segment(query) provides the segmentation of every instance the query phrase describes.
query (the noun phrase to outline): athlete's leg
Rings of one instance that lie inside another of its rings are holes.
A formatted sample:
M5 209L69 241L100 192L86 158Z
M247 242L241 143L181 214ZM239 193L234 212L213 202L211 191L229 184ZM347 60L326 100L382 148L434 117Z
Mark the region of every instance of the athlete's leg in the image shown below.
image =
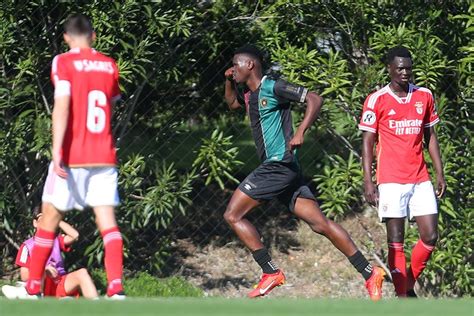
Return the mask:
M67 274L64 283L64 289L66 294L72 293L78 290L80 290L82 294L85 298L98 298L98 293L94 283L91 277L85 268L80 269Z
M257 285L247 296L251 298L262 296L267 294L274 288L284 283L285 277L282 271L274 264L268 251L260 240L260 236L253 224L244 217L254 208L260 204L260 202L251 198L239 189L236 189L230 201L224 214L224 218L247 248L252 252L253 257L262 269L263 273L262 277Z
M295 215L306 222L314 232L326 236L333 244L333 245L343 253L358 272L363 276L366 281L366 285L370 298L375 301L381 299L382 295L382 285L385 273L380 267L373 267L358 249L346 230L338 224L328 219L322 212L317 202L311 199L298 197L295 202L294 211Z
M96 223L103 239L105 252L104 261L108 284L107 291L107 295L110 296L123 292L122 280L123 272L123 240L115 218L115 211L113 206L94 206L94 211L96 219Z
M254 208L260 204L260 202L251 198L239 189L236 189L233 194L231 199L227 206L224 216L225 221L227 222L247 248L253 252L260 249L264 248L264 246L260 239L260 236L253 224L244 217Z
M46 202L42 203L42 207L41 211L42 215L38 221L38 227L46 231L52 232L56 232L60 222L64 218L64 213L58 210L51 203Z
M26 289L29 294L39 294L41 291L41 282L44 272L46 263L51 253L58 226L64 215L59 211L50 203L44 202L42 205L42 215L38 222L37 230L35 234L35 245L33 248L31 256L31 263L29 271L29 278L27 282Z
M262 273L271 275L277 273L281 273L279 284L284 283L284 276L277 266L272 260L268 250L264 246L260 238L260 236L255 226L247 219L243 217L260 204L260 202L250 197L239 189L236 189L230 201L224 214L224 218L247 248L251 251L254 259L262 269ZM259 285L264 284L260 281ZM249 296L254 297L251 293Z
M100 232L116 227L117 227L117 224L115 216L115 207L113 206L95 206L93 208L95 216L96 224Z
M299 218L306 222L314 232L323 235L329 239L337 249L339 249L342 253L348 257L352 256L358 251L356 246L345 229L338 224L328 219L322 212L317 202L313 200L304 198L297 198L294 209L294 214Z
M407 272L407 290L409 291L413 290L414 285L416 281L425 268L428 261L435 247L438 237L438 214L426 215L415 217L420 235L420 238L412 250L411 261L411 265Z
M407 284L406 259L404 251L404 240L405 222L405 218L386 218L387 237L388 247L388 262L397 296L402 297L406 296Z

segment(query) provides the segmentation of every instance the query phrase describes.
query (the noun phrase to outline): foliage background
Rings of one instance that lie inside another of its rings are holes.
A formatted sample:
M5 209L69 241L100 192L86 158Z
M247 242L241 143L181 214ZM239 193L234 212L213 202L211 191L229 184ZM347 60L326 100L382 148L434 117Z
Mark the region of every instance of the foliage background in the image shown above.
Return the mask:
M0 5L0 180L0 245L2 250L1 275L9 273L18 243L32 234L30 210L39 203L50 152L50 119L52 95L49 73L52 57L66 50L61 37L61 24L71 12L83 12L92 17L98 37L94 47L117 59L120 70L124 102L116 111L114 130L119 148L121 205L118 211L118 220L126 240L126 269L131 274L146 270L165 277L173 264L173 242L179 238L190 238L197 243L225 243L236 238L223 223L222 216L226 203L237 183L258 164L244 113L229 113L223 100L223 72L230 65L233 49L250 41L266 48L269 64L284 77L318 92L326 99L321 117L308 134L301 154L305 172L325 212L337 220L368 209L362 198L360 155L361 133L356 129L362 103L368 94L388 82L382 59L387 47L401 43L410 48L414 56L414 83L433 90L442 122L437 126L448 185L447 196L440 201L440 237L435 254L421 280L434 296L473 296L473 176L472 145L474 5L467 1L392 1L388 0L318 1L263 1L197 0L157 1L153 3L94 1L80 4L35 0L30 1L3 1ZM83 239L69 260L76 266L101 267L102 247L89 212L67 214L69 221L85 223L79 228ZM417 240L416 228L409 226L406 233L409 247ZM295 120L301 119L304 110L301 105L294 105Z

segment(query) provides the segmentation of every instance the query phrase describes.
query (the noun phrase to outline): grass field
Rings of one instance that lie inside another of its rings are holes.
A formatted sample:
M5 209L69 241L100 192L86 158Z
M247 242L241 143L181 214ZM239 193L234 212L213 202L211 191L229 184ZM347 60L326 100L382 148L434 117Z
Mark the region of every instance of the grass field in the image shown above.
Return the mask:
M362 316L405 316L409 315L418 316L448 316L467 316L474 315L474 299L464 299L448 300L444 299L432 300L386 300L374 303L368 300L321 300L299 299L265 299L255 300L214 298L194 299L175 298L169 299L134 299L130 298L125 301L110 301L62 300L46 299L38 301L9 301L2 298L0 302L0 314L7 316L19 315L23 316L58 315L74 316L79 315L99 315L103 316L112 315L130 315L134 316L149 315L204 315L208 316L217 315L243 315L248 316L259 315L287 315Z

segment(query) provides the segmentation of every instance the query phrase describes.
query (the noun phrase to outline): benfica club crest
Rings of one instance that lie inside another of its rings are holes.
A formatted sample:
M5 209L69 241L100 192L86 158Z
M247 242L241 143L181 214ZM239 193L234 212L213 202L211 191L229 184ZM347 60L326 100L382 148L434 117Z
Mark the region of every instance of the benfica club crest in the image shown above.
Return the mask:
M417 113L421 115L423 112L423 103L421 101L417 101L414 105L416 108Z

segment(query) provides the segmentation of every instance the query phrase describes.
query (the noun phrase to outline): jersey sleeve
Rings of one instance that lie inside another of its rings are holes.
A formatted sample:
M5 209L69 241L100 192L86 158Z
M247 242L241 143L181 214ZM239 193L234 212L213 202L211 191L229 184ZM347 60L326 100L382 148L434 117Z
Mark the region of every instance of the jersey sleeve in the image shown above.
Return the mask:
M54 97L69 96L71 95L71 85L70 74L68 73L64 58L61 58L61 55L58 55L53 58L51 73L51 79L53 83L54 87Z
M436 106L434 100L434 99L431 93L429 93L429 100L427 105L427 109L424 120L424 128L428 128L433 126L439 122L439 117L436 110Z
M58 238L61 251L66 252L70 252L72 248L71 245L66 245L65 242L64 238L65 236L64 234L60 234L57 238Z
M28 249L24 243L20 246L20 247L17 254L15 262L16 265L20 267L24 267L28 268L29 267L30 255Z
M120 100L121 98L121 93L119 85L119 71L118 67L115 62L113 62L114 76L114 81L112 89L112 100L111 98L112 104Z
M279 78L275 83L274 87L274 91L275 95L279 97L290 101L303 102L305 101L307 93L308 93L308 89L298 85L293 84Z
M360 130L369 132L373 133L377 133L378 129L378 115L376 109L374 97L373 95L369 95L365 101L363 106L362 115L358 127Z

